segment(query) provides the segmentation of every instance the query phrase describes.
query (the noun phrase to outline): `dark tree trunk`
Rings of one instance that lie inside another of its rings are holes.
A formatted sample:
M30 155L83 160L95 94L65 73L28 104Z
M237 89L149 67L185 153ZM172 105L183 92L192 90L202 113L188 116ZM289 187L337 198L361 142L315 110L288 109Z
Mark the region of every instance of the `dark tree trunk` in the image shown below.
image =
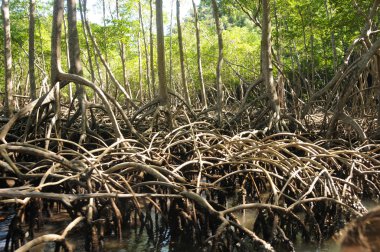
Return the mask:
M93 67L91 51L89 45L87 34L85 27L85 21L86 17L85 14L85 10L82 8L86 9L86 4L83 4L83 8L82 7L81 0L79 0L79 4L81 19L83 32L85 40L88 57L89 63L90 72L91 76L91 80L94 84L95 80L95 75ZM86 2L85 0L84 3Z
M185 62L183 48L182 34L182 30L180 18L180 0L176 0L176 9L178 37L179 50L180 58L181 74L182 86L184 94L185 100L190 106L191 104L188 88L186 80L185 67Z
M32 100L36 99L37 95L36 94L36 90L35 71L34 67L35 61L35 0L30 0L29 5L29 74L30 92L30 96Z
M4 55L5 77L5 86L4 109L4 113L6 117L10 116L14 110L13 88L12 77L12 64L11 41L10 21L9 6L9 0L2 0L2 13L3 19L4 37Z
M154 62L154 48L153 29L153 13L152 0L150 0L150 62L151 80L153 96L155 93L155 79ZM158 26L158 24L155 25ZM158 34L157 35L158 37Z
M198 72L199 79L201 86L201 100L204 107L207 108L207 100L205 86L203 76L202 64L201 57L200 37L199 24L198 20L198 16L197 7L194 1L195 0L192 0L194 15L194 20L196 35L197 54Z
M83 74L82 65L80 59L80 51L78 33L77 28L77 24L76 13L77 15L76 6L76 0L67 0L68 16L69 49L70 61L70 73L82 76ZM79 142L80 144L85 140L86 136L87 125L86 106L86 96L84 87L81 85L76 85L76 90L82 118L81 119L81 136Z
M269 0L262 0L263 15L262 22L262 35L261 48L262 56L261 69L265 84L269 93L269 96L273 114L270 119L269 128L274 126L278 129L278 124L280 117L280 104L273 77L272 55L271 50L271 32L270 11L270 7Z
M146 77L148 89L148 96L150 100L152 98L151 91L152 82L150 78L150 64L148 50L148 46L147 44L145 30L142 15L141 1L139 1L138 5L139 11L139 15L140 25L142 33L143 40L144 46L145 57L146 69Z
M223 93L223 86L221 73L223 61L223 45L222 28L220 23L218 6L216 0L212 0L212 4L215 21L216 28L218 39L218 60L216 70L216 78L217 100L217 104L218 122L219 126L221 126L223 118L222 119Z
M163 0L156 0L156 16L157 38L157 63L158 69L159 87L159 91L160 103L165 106L168 102L168 92L166 80L165 54L164 35L163 24L162 1Z

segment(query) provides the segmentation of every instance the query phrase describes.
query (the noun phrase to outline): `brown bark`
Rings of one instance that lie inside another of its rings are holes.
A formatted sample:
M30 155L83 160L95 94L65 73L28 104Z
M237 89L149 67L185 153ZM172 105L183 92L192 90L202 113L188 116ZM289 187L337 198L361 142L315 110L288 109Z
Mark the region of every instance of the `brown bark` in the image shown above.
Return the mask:
M217 103L218 123L220 126L222 123L222 114L223 92L223 86L221 74L222 67L223 61L223 43L222 30L219 18L219 13L218 6L216 0L212 0L212 5L215 21L216 28L218 39L218 60L216 70L216 79L217 99Z
M77 28L76 9L76 0L67 0L67 7L68 29L68 34L69 52L70 64L70 68L69 72L73 74L76 74L82 76L83 74L82 65L80 59L80 54L79 41Z
M59 90L59 85L57 88L55 84L60 81L74 82L82 85L86 85L90 87L96 91L104 103L107 112L111 119L112 124L114 128L116 137L119 139L123 139L123 136L121 132L117 122L114 114L103 92L97 87L92 83L81 77L77 75L69 74L64 73L61 68L61 35L62 31L63 15L64 5L63 0L55 0L54 3L53 12L51 50L51 78L52 82L57 90Z
M77 29L76 8L76 0L67 0L67 10L68 22L69 44L70 68L69 72L78 75L83 76L83 72L82 65L80 59L80 51L78 33ZM87 125L86 106L86 96L84 86L77 84L76 86L76 90L82 118L81 123L81 135L79 143L81 143L85 140L86 136Z
M136 107L136 106L130 98L130 97L126 90L125 89L119 82L114 75L106 60L103 57L99 48L99 47L96 42L95 38L92 33L89 23L85 19L85 25L89 36L95 48L97 54L106 70L106 72L109 76L116 86L116 87L120 89L125 96L126 97L126 101L133 106Z
M68 69L70 69L70 60L69 45L68 34L67 27L65 19L63 19L64 33L66 49L66 60ZM69 102L71 103L73 99L72 83L69 83Z
M159 90L159 96L161 105L164 105L168 103L168 92L166 80L165 54L164 34L163 27L163 21L162 4L162 0L157 0L156 3L156 16L157 38L157 64L158 68Z
M182 86L184 94L185 99L188 104L191 105L187 83L186 79L185 66L185 62L183 49L182 30L180 18L180 0L176 0L176 9L178 37L179 51L180 56L181 76Z
M131 86L128 80L126 68L126 63L125 48L125 44L121 41L119 41L119 48L120 52L119 52L121 60L122 65L123 81L123 85L127 90L130 97L132 98ZM117 20L119 20L119 2L120 1L116 0L116 10ZM117 95L116 96L117 98Z
M62 25L63 21L64 5L63 0L54 0L53 15L52 29L51 44L51 81L55 84L58 80L58 72L62 72L61 65L61 43Z
M280 117L280 104L273 77L272 55L271 50L271 30L270 11L270 7L269 0L262 0L263 13L262 24L262 35L261 48L262 56L261 69L265 84L268 91L273 114L270 119L269 128L272 128L272 126L276 126L276 130L278 130L278 124Z
M375 59L376 65L376 69L374 69L375 74L374 75L374 79L376 87L377 85L377 90L376 95L378 100L380 100L380 57L379 52L376 56L376 61ZM378 104L377 107L377 131L380 135L380 104Z
M155 95L155 79L154 62L154 48L153 29L153 13L152 0L150 0L150 65L152 90L153 95ZM158 25L157 23L156 26ZM158 37L158 34L157 35Z
M204 107L207 108L207 100L205 87L203 75L202 64L201 56L200 39L200 32L199 27L198 16L197 7L194 1L195 0L192 0L194 16L194 22L196 34L196 43L197 53L198 73L199 79L201 86L201 101Z
M333 53L333 61L334 69L338 69L337 58L337 53L335 39L334 31L332 29L331 34L331 45ZM328 6L328 1L326 0L324 2L326 12L326 16L330 23L331 17L330 19L330 14Z
M144 98L143 95L143 89L142 74L143 70L142 65L142 61L141 44L141 34L139 30L138 35L138 53L139 71L139 96L140 102L142 102Z
M86 20L85 12L82 8L81 0L79 0L79 6L81 18L83 32L85 40L87 53L89 62L89 65L91 77L91 81L94 82L95 82L95 75L93 67L92 58L89 45L87 33L85 27L85 18ZM84 3L83 5L84 9L86 8L86 4ZM86 2L85 0L84 2Z
M174 90L173 83L173 68L172 53L173 55L172 46L172 41L173 35L172 37L173 27L173 4L174 0L171 0L170 17L170 24L169 31L170 29L169 50L169 88L172 90Z
M107 44L106 40L107 38L106 15L105 17L106 9L106 4L105 0L103 0L102 10L103 12L103 26L104 30L103 34L103 38L105 46L104 47L104 58L105 62L108 62L108 51ZM105 73L105 89L108 94L110 91L110 89L108 72L107 70ZM100 55L99 56L101 59ZM100 50L99 51L100 53Z
M151 87L152 85L150 77L150 65L149 61L148 48L147 44L145 30L142 15L141 1L139 1L138 5L139 11L139 15L140 27L142 32L142 36L144 45L145 58L146 68L146 77L148 89L148 96L150 100L152 98L151 91Z
M10 21L9 6L9 0L2 0L2 13L3 19L4 37L4 55L5 77L5 86L4 109L4 113L6 117L10 116L14 110L13 88L12 75L12 64L11 41Z
M35 33L35 0L30 0L29 3L29 75L30 91L30 95L32 100L36 99L37 95L36 94L36 90L35 71L34 67L35 61L35 37L34 39Z

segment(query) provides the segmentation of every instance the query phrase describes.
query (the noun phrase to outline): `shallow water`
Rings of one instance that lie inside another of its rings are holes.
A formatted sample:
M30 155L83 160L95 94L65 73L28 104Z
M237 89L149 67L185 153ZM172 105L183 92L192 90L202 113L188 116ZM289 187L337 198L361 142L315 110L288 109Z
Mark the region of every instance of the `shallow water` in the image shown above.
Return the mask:
M0 219L1 217L0 224L0 251L3 251L5 246L6 238L8 230L8 227L14 215L9 212L1 211L0 212Z
M172 243L170 240L170 234L154 232L154 241L150 239L145 228L142 232L139 228L130 228L123 231L123 240L119 241L115 236L107 237L104 242L104 251L114 252L145 251L155 251L166 252L170 251L191 252L201 251L192 244L190 240L179 243ZM339 252L339 246L333 241L327 241L319 247L311 244L299 243L295 244L296 251L309 252ZM8 227L14 215L9 212L0 212L0 225L0 251L4 250L5 243ZM57 217L55 221L45 223L44 227L44 231L38 234L51 233L59 233L69 222L63 218L65 216L54 216ZM78 252L84 252L84 238L83 233L73 232L68 238L68 242L76 246L74 250ZM252 227L254 220L256 217L255 211L251 210L247 210L245 216L241 213L237 213L236 215L242 224L247 227ZM47 243L43 245L35 248L31 252L53 252L55 247L53 243Z
M123 235L123 240L119 241L115 236L107 237L104 242L105 247L104 251L115 252L144 251L157 251L166 252L171 251L190 252L201 251L195 245L190 243L190 239L179 243L174 243L170 241L170 234L155 231L154 236L154 240L150 239L145 229L141 230L138 228L129 228L124 230ZM308 244L300 242L294 244L296 251L309 252L339 252L339 246L334 240L324 242L320 247L313 244ZM5 240L9 224L10 224L13 214L0 211L0 224L0 251L3 251L5 244ZM49 222L45 224L43 233L61 233L61 231L69 222L68 220L63 218L65 216L54 216L58 218L53 222ZM80 252L84 252L84 238L83 233L73 232L68 238L68 242L76 245L74 251ZM246 210L245 216L241 213L236 213L237 217L242 224L248 228L252 227L256 214L254 210ZM47 252L54 251L54 243L48 243L32 250L36 252L42 251Z

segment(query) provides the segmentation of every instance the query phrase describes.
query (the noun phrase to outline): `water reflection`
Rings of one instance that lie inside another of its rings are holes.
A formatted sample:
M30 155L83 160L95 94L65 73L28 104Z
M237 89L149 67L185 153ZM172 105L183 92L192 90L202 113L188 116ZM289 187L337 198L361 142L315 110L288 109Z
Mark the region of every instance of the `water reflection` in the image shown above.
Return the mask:
M0 251L3 251L5 246L6 238L8 230L8 227L14 215L9 212L4 211L0 211Z
M154 233L149 235L146 228L134 228L126 226L123 233L123 240L119 241L114 235L106 238L104 243L105 247L104 251L116 252L141 251L151 251L172 252L176 251L183 252L191 252L200 251L199 247L193 243L191 238L174 241L171 238L170 231L166 228L154 228ZM295 251L308 252L339 252L339 245L333 240L326 241L322 245L318 246L314 244L305 243L300 240L294 244ZM13 216L10 212L0 211L0 251L3 251L8 228ZM239 221L247 228L252 229L254 223L257 217L257 211L251 209L247 209L244 214L241 212L236 212L235 214ZM64 220L49 221L44 227L46 232L59 233L68 223L68 215ZM79 233L77 232L68 237L70 242L76 245L75 251L80 252L84 252L84 243L83 232ZM43 251L47 252L54 251L54 243L50 243L32 251ZM379 204L371 202L365 202L366 207L373 208ZM234 202L230 199L228 203L230 207ZM153 217L153 226L156 226L156 221ZM159 216L157 221L162 222Z

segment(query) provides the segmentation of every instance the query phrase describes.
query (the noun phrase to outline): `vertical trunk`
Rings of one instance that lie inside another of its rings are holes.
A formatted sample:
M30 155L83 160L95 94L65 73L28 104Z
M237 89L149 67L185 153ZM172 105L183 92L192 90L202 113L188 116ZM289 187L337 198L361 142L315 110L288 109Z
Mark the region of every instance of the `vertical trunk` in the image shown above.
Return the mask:
M204 107L207 108L207 101L205 87L203 76L202 64L201 57L200 37L200 32L199 27L198 16L197 7L194 1L195 0L192 0L194 15L194 20L196 35L196 41L197 55L198 71L199 79L201 87L201 100Z
M218 60L216 70L216 81L217 97L217 101L218 121L219 126L221 126L222 122L222 113L223 91L223 87L221 73L223 61L223 43L222 30L219 18L219 13L217 4L216 0L212 0L212 5L215 21L216 28L218 39Z
M173 0L171 0L171 4L170 21L170 28L169 26L170 34L169 51L169 85L170 89L174 90L173 85L173 74L172 49L172 40L173 22Z
M182 29L180 19L180 0L176 0L176 9L178 37L179 51L180 56L181 76L182 83L184 95L186 102L190 105L191 105L190 96L189 98L189 93L186 80L184 57L183 47L182 34Z
M333 53L333 57L334 69L337 69L337 52L335 44L335 37L333 29L331 32L331 45ZM325 0L324 3L326 12L326 16L329 21L330 21L330 14L328 6L328 4L327 0Z
M119 41L120 56L122 64L123 81L123 85L127 90L130 97L132 98L132 95L130 83L128 82L126 68L126 61L125 50L125 46L123 42L121 41ZM117 20L119 20L119 2L120 1L116 0L116 10ZM117 98L117 95L116 96Z
M79 6L81 18L83 32L85 40L88 57L89 63L90 72L91 76L91 80L94 84L95 80L95 75L93 67L92 58L87 35L85 28L85 20L86 18L85 13L86 5L86 1L84 1L83 8L82 7L81 0L79 0Z
M380 100L380 57L378 54L375 56L376 60L375 61L376 65L376 69L373 70L375 71L374 78L374 83L373 83L377 90L376 92L377 100ZM377 104L377 131L379 135L380 133L380 104Z
M311 28L310 44L311 50L311 82L310 80L311 87L311 91L313 94L316 88L315 85L315 70L314 47L314 40L313 29Z
M150 0L150 62L151 80L153 96L155 93L155 79L154 62L154 51L153 28L153 13L152 0Z
M107 40L106 25L106 7L105 0L103 0L103 30L104 28L103 33L104 51L105 61L108 62L108 52L106 38ZM105 85L106 91L108 94L110 91L109 78L107 70L105 73L105 81L106 87Z
M66 51L66 55L67 65L68 69L70 69L70 60L69 45L67 27L65 20L63 19L64 32L65 36ZM71 103L73 99L72 89L72 85L73 84L69 83L69 102Z
M2 0L2 13L3 19L4 37L4 57L5 63L4 61L5 71L5 86L4 109L4 113L6 117L10 116L14 110L13 88L12 77L12 64L11 41L10 21L9 6L9 0Z
M275 0L274 3L275 26L276 30L277 37L276 38L276 43L275 47L277 52L277 60L280 66L281 64L282 66L282 57L281 59L282 53L282 49L279 40L280 35L279 30L279 25L277 11L277 1ZM285 94L285 89L284 85L285 79L282 73L278 73L277 83L277 87L279 99L280 107L282 109L286 109Z
M132 105L134 106L133 102L131 100L129 95L126 91L124 87L120 84L111 70L111 69L107 62L102 55L99 47L97 43L96 42L95 38L92 33L91 28L86 19L85 22L85 26L87 30L89 36L95 49L97 55L101 61L105 69L111 80L116 86L116 87L120 89L120 90L124 95L126 97L126 101ZM99 65L97 61L97 58L95 57L96 62L98 67L98 72L99 70Z
M91 77L92 84L93 83L95 83L95 75L92 58L91 52L88 39L87 33L85 27L85 20L87 19L86 15L86 11L87 1L85 0L83 0L83 9L82 7L81 0L79 0L79 7L80 11L81 19L83 34L85 39L86 47L88 58ZM94 94L94 99L95 103L97 100L97 96L95 92Z
M52 33L51 38L51 80L53 84L54 85L58 80L58 73L62 71L61 68L61 39L62 29L63 17L64 5L63 0L55 0L54 4L53 13Z
M278 124L280 117L280 106L278 97L273 77L272 57L271 50L271 32L270 11L270 7L269 0L262 0L263 15L262 22L262 33L261 50L262 56L261 69L265 84L269 93L270 102L272 107L273 115L270 119L269 128L271 128L273 123L278 131Z
M83 74L82 65L80 59L80 51L78 33L77 29L76 8L76 0L67 0L68 18L69 47L70 65L70 73L82 76ZM86 101L85 90L82 85L76 85L76 90L79 104L82 117L81 124L81 136L79 142L80 144L85 140L86 136L87 125L86 106Z
M142 15L141 1L140 0L138 4L139 12L139 17L140 25L142 33L143 40L144 46L145 57L146 69L146 77L148 89L148 94L150 100L152 98L151 93L151 85L150 72L150 68L148 52L148 48L147 44L145 30Z
M80 54L79 41L77 28L76 9L76 0L67 0L67 5L68 27L68 35L69 49L70 67L69 71L70 73L82 76L83 74L82 65L80 59Z
M142 61L141 44L141 37L140 39L141 34L139 30L138 35L138 53L139 71L139 97L141 104L143 101L143 91L142 74L143 71L142 66Z
M35 61L35 12L35 0L30 0L29 3L29 74L30 92L30 96L32 100L36 99L37 95L36 94L36 90L35 71L34 67Z
M55 103L54 104L54 115L48 128L46 134L46 138L49 139L52 131L53 127L55 128L55 134L57 138L61 138L60 115L60 92L59 73L62 72L61 65L61 43L62 25L64 18L64 4L63 0L54 0L53 15L52 29L51 40L51 83L54 88ZM45 140L45 149L48 149L50 140ZM61 150L62 146L60 144L57 149Z
M159 93L160 101L161 105L165 105L168 104L168 93L166 79L165 55L164 35L163 26L163 24L162 1L163 0L156 0L156 16L157 38L157 63L158 69L159 89Z

